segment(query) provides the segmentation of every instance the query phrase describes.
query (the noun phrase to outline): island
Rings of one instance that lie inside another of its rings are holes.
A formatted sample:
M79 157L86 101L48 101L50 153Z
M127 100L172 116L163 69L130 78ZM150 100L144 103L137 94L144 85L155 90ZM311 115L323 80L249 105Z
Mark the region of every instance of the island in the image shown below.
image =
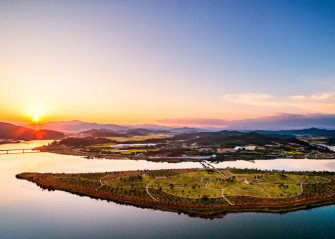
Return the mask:
M76 174L56 173L40 173L28 172L15 175L19 179L28 180L47 190L60 190L83 196L141 207L186 214L190 216L207 218L222 217L227 213L238 212L261 212L282 213L326 205L335 203L335 172L302 172L264 171L253 169L244 169L228 168L220 169L213 167L207 162L207 168L188 169L141 170L97 173L80 173Z

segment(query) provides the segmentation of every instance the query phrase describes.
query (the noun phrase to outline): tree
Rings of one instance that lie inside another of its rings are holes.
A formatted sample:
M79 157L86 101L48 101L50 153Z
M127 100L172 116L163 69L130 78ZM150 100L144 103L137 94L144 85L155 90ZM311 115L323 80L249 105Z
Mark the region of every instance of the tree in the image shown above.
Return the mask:
M202 200L207 201L209 199L208 195L203 195L202 198Z

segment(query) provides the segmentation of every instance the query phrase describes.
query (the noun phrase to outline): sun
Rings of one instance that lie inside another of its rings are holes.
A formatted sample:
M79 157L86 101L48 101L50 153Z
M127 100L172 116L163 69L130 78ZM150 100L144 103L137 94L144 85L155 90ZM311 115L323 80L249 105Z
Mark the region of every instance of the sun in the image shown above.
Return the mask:
M39 121L39 116L38 115L34 115L33 118L34 121L37 122Z

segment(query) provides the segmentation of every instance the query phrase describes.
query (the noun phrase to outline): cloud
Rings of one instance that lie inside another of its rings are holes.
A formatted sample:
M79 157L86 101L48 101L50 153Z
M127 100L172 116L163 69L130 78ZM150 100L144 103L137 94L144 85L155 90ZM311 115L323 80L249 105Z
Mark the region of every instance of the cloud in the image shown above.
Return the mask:
M282 105L284 102L280 98L267 94L260 94L248 93L245 93L241 94L234 94L236 95L229 94L219 97L221 100L232 103L250 105L261 106L265 106Z
M317 94L309 96L297 95L285 97L279 97L267 94L244 93L240 94L229 94L219 97L223 101L230 103L248 105L262 107L292 108L292 107L309 111L310 112L329 113L333 113L335 109L335 93L327 93Z
M221 119L209 119L189 118L178 118L176 119L167 119L157 120L157 122L170 125L183 125L202 126L209 126L213 127L215 126L224 127L228 127L230 121L228 121Z
M292 100L304 100L308 97L304 96L298 95L296 96L290 96L289 98Z
M323 93L325 94L314 95L310 97L311 99L322 100L335 100L335 94L333 93Z
M295 96L290 96L289 98L292 100L305 100L314 101L331 100L335 100L335 93L323 93L321 94L317 94L307 97L309 96L303 96L299 95Z

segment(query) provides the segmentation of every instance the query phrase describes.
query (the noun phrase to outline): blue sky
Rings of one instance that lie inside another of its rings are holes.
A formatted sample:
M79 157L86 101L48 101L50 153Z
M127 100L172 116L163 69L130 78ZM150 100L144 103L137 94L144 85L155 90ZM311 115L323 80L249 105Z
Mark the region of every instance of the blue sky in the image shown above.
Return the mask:
M242 119L273 115L279 113L321 113L330 114L335 112L335 1L329 1L47 1L0 1L0 46L3 53L0 57L0 100L13 103L1 107L5 119L21 119L36 112L46 119L80 119L103 122L143 123L172 118ZM21 85L22 90L17 89L16 85Z

